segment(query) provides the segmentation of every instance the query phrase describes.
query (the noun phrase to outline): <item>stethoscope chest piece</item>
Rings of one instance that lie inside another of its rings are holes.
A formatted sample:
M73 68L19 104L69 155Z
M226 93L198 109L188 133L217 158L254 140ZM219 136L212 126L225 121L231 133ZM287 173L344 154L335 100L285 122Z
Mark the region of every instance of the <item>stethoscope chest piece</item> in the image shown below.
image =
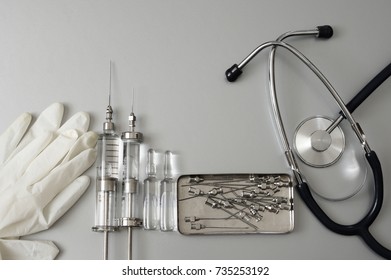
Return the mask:
M331 119L321 116L317 116L315 117L309 118L300 123L295 132L293 144L295 150L300 159L309 166L316 167L326 167L331 165L338 161L340 157L341 157L345 147L345 138L341 128L337 127L329 133L327 130L332 123Z

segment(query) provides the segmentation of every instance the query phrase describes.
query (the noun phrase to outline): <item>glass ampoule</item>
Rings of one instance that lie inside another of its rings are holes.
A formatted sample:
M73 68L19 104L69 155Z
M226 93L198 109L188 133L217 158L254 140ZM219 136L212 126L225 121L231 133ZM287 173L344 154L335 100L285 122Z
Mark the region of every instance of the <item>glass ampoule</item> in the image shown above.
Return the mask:
M159 183L156 176L155 152L153 149L149 149L147 155L147 167L146 171L147 177L144 181L143 194L143 225L144 229L151 230L157 229L159 226Z
M175 226L175 182L173 178L173 172L172 153L169 151L165 151L164 174L164 178L160 184L160 229L163 231L170 231L174 230Z

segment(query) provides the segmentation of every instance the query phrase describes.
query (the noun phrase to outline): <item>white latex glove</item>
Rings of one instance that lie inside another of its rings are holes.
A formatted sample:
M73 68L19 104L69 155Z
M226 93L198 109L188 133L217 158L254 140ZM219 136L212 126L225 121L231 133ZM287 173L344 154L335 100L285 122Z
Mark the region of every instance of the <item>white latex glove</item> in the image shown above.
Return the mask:
M64 110L62 104L56 103L44 110L33 125L28 129L32 117L26 113L22 114L0 137L0 258L45 259L57 256L58 250L54 243L45 241L12 240L8 239L27 235L48 229L54 223L76 202L89 186L90 181L88 177L81 175L94 163L96 156L95 146L98 137L94 132L88 131L89 123L89 114L80 112L76 114L60 127Z
M49 241L38 241L5 239L0 239L0 260L27 260L25 259L34 260L45 260L54 259L56 255L60 252L53 242Z

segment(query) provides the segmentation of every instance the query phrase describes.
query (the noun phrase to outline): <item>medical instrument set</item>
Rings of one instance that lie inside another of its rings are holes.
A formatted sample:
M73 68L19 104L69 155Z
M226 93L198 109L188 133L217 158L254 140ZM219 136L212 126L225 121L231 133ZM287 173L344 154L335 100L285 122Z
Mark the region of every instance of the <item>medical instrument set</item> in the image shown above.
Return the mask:
M146 179L141 182L139 177L140 161L140 146L143 141L143 134L136 131L136 117L132 109L129 118L129 130L118 136L115 132L112 120L113 111L111 105L111 63L110 72L109 104L106 110L106 121L103 126L103 132L98 139L96 214L94 231L104 232L104 259L108 259L108 232L126 228L128 235L128 259L132 259L132 229L141 227L146 230L173 231L177 223L179 233L186 235L225 234L253 234L259 233L278 234L291 232L294 227L294 214L293 191L294 187L314 215L329 229L339 234L360 236L374 252L385 258L391 258L390 250L381 245L369 232L369 228L379 214L383 201L383 182L381 166L376 153L371 149L361 128L352 115L353 111L381 84L391 75L391 64L386 67L373 79L346 105L334 88L319 69L303 54L293 46L284 42L287 38L297 36L313 36L327 39L332 37L333 29L329 26L320 26L311 30L287 32L276 39L262 44L252 52L240 64L235 64L225 72L228 82L234 82L241 75L244 68L257 54L266 48L270 48L269 61L269 91L274 119L285 156L293 176L286 174L215 174L181 175L176 182L173 176L173 154L168 150L164 155L164 180L157 180L157 156L154 148L147 151ZM346 118L364 150L364 156L372 171L374 182L374 199L367 213L360 221L350 225L342 225L332 220L319 206L313 194L333 201L350 199L360 191L364 183L349 194L337 199L324 197L311 188L296 160L297 156L304 164L316 168L325 168L333 165L339 161L345 151L346 139L340 124ZM315 74L327 88L340 109L339 116L335 120L323 116L309 117L299 124L294 134L292 149L284 127L276 94L275 59L277 47L284 48L295 56Z
M276 40L263 43L254 50L240 64L235 64L225 72L228 82L234 82L242 73L244 68L258 53L267 48L271 48L269 56L269 91L274 118L286 159L296 181L295 187L301 197L308 207L324 226L336 233L349 236L357 234L374 252L387 259L391 259L391 251L379 243L370 233L369 228L377 217L382 207L384 192L381 165L375 152L370 148L367 139L360 126L355 120L351 113L385 80L391 75L391 66L389 65L385 68L372 80L346 105L334 88L318 68L305 56L293 46L282 41L293 36L312 36L329 39L333 34L333 29L329 26L320 26L312 30L294 31L283 34ZM361 220L353 224L345 225L333 221L322 209L318 204L309 185L298 165L294 151L303 162L314 167L326 167L336 163L344 150L345 140L341 129L338 125L343 119L347 119L354 132L363 148L365 157L372 171L374 182L374 195L373 200L367 212ZM290 145L286 134L277 100L275 84L275 55L277 47L281 47L293 54L311 70L321 81L330 93L340 109L340 116L335 120L323 117L310 118L300 124L296 131L293 151Z
M201 175L183 175L178 178L177 188L178 194L178 229L180 233L188 235L197 234L232 234L255 233L286 233L293 230L293 192L290 175L285 174L205 174Z

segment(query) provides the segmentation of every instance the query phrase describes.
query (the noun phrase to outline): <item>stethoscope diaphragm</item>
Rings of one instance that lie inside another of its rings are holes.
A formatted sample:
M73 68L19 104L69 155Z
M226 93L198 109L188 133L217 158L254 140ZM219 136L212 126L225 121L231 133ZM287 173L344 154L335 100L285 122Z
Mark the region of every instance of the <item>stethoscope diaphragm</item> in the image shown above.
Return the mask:
M316 167L327 167L337 162L340 158L345 148L345 139L344 134L341 128L337 127L329 133L325 130L333 123L331 119L321 116L318 116L309 118L300 123L295 132L293 144L295 150L300 159L309 166Z

